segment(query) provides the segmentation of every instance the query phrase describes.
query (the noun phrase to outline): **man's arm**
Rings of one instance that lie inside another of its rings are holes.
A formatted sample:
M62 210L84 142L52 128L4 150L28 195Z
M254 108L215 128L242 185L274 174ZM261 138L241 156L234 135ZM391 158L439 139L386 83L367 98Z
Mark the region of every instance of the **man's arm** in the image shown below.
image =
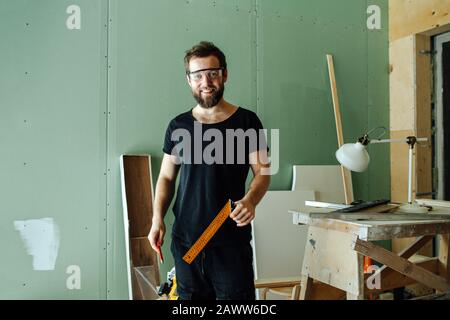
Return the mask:
M238 227L244 226L250 223L255 217L255 207L261 200L269 187L270 181L270 175L266 175L262 174L262 169L264 168L269 168L267 150L261 150L250 153L249 156L251 166L254 176L249 187L249 189L242 200L236 201L236 207L230 215L230 217L236 221ZM270 172L266 169L265 172Z
M175 190L175 185L176 179L180 166L175 164L175 156L164 154L159 175L156 186L155 195L155 200L153 210L152 226L148 237L152 247L156 251L158 251L158 245L161 247L164 241L165 230L164 217L173 198Z

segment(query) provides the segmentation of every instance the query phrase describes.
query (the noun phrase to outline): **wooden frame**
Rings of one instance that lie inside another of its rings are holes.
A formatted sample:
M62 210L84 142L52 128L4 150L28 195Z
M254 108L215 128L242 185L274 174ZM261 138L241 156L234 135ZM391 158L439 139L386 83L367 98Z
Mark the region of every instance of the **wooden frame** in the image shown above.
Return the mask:
M415 147L413 199L417 193L428 193L432 191L432 156L431 133L431 99L432 95L431 48L431 36L450 30L450 0L389 0L389 27L390 91L390 137L394 139L403 138L409 135L415 135L419 137L428 137L430 142L423 146ZM391 144L391 200L397 202L405 202L407 198L407 180L408 174L405 166L407 154L406 146L398 144ZM392 244L393 250L398 252L415 239L395 239ZM430 255L432 251L431 245L423 248L420 253Z

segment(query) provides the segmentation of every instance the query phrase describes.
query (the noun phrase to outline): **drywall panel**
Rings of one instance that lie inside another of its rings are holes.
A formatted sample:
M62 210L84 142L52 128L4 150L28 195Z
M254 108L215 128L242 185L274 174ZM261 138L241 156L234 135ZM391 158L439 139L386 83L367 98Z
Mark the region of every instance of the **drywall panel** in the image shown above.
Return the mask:
M1 40L0 61L0 155L2 162L0 169L0 190L1 198L0 219L0 249L1 253L0 278L0 299L101 299L106 297L106 110L106 1L80 0L76 2L81 14L80 29L68 29L66 22L71 20L73 1L23 0L21 1L0 1L0 36ZM54 262L42 260L49 252Z
M124 1L112 0L110 9L109 68L109 89L108 166L110 170L108 178L108 218L110 222L108 230L108 266L110 271L108 275L108 299L127 298L126 261L120 195L119 158L121 154L130 154L143 153L152 155L152 174L155 186L159 172L162 155L163 138L169 121L177 115L190 109L196 104L186 80L183 60L185 51L201 40L212 41L226 53L229 72L228 82L225 86L225 96L229 101L250 109L256 111L255 44L255 16L253 0L239 1L209 1L205 0L187 1L140 0ZM170 238L173 215L170 208L166 218L167 233L163 247L165 262L161 267L161 279L165 279L167 273L173 266L173 260L170 251Z
M367 39L367 44L368 48L367 53L368 87L368 123L367 128L385 127L387 131L383 138L389 138L389 48L387 39L389 27L388 0L376 0L378 1L366 0L367 7L375 5L380 8L380 29L374 29L368 30ZM371 158L371 162L368 168L368 173L369 179L363 189L367 188L367 199L374 199L389 198L390 188L390 161L389 144L373 144L368 146L368 151ZM351 173L355 176L359 173Z
M386 59L374 62L369 79L369 61L368 45L387 54L387 27L378 31L377 39L369 38L370 32L367 28L367 3L359 1L345 1L332 4L328 1L317 1L313 3L305 1L257 1L258 18L257 23L257 69L258 85L257 89L258 113L266 127L280 129L280 169L277 175L273 176L271 189L287 189L291 186L291 164L337 164L334 154L337 149L337 142L326 59L326 53L333 54L337 85L341 108L342 122L345 142L353 142L369 129L369 120L368 106L370 101L380 102L370 114L386 112L388 104L387 94L375 92L371 89L369 98L369 83L383 81L385 90L388 76L386 68L379 68L380 63L386 65ZM356 199L367 199L371 197L368 192L369 174L365 173L354 175L353 181ZM382 184L389 180L375 180L380 184L372 187L379 190L376 194L388 194L388 187ZM387 22L387 1L375 1L382 9L382 21ZM370 122L386 126L386 118ZM385 149L382 159L386 157L389 149ZM389 168L381 168L388 176ZM374 99L375 94L380 94L379 99ZM374 56L376 52L371 52L370 58Z
M337 164L333 156L337 146L325 54L333 53L346 142L352 142L367 128L372 127L372 119L383 119L385 97L382 89L387 77L382 64L387 41L387 30L384 26L386 1L373 1L382 8L382 29L368 32L366 25L368 1L350 0L335 2L324 0L315 1L221 0L161 1L80 0L76 3L81 11L81 29L68 29L74 22L68 7L74 3L64 0L20 1L0 2L0 34L2 38L0 88L0 129L4 164L0 170L0 190L7 196L2 210L0 228L9 245L4 251L6 264L0 268L8 277L4 282L10 296L52 298L56 292L60 298L127 298L126 261L120 194L119 155L126 153L152 154L154 184L158 175L162 152L162 140L167 123L173 116L195 105L184 78L183 52L199 40L211 40L223 48L228 58L230 74L225 93L230 101L256 111L266 127L280 129L280 172L272 178L271 189L289 189L292 181L291 168L293 164ZM32 258L26 251L12 222L52 218L60 233L59 252L55 265L56 279L53 272L36 272L31 270ZM389 171L381 166L375 171L358 175L354 180L355 198L367 199L374 193L383 193L385 186L381 177L388 177ZM66 274L68 263L80 267L82 277L81 290L68 290L64 281L71 275ZM173 264L167 242L163 248L167 261L161 273L163 277ZM170 212L167 218L167 233L171 230L172 218ZM378 166L384 158L372 162L372 166Z

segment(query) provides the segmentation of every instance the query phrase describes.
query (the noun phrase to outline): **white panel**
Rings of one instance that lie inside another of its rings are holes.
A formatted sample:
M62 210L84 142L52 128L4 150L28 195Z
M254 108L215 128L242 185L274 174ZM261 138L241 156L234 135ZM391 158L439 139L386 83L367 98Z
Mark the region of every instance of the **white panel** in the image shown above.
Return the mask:
M315 190L316 200L318 201L338 203L345 203L345 198L343 182L340 166L338 165L293 165L293 180L292 191L311 190ZM351 184L349 189L353 189L352 184Z
M287 210L298 210L304 207L305 200L314 200L314 191L268 191L256 209L256 217L253 223L254 248L256 267L256 279L266 278L283 277L300 276L307 234L307 226L294 225L292 215Z

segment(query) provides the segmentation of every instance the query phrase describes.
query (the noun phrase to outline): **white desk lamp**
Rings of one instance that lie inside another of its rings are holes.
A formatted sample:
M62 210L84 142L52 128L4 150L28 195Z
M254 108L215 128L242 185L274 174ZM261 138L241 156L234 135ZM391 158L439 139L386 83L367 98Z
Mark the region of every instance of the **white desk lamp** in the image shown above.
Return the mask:
M408 180L408 204L400 206L399 211L409 213L426 213L428 209L412 202L412 173L413 151L416 142L427 141L427 138L417 138L414 136L410 136L403 139L378 139L370 140L368 134L377 128L375 128L359 138L357 142L353 144L343 144L336 152L336 158L343 166L352 171L358 172L362 172L366 170L370 161L370 157L365 147L370 143L397 143L406 142L409 146ZM384 129L383 127L378 127Z

